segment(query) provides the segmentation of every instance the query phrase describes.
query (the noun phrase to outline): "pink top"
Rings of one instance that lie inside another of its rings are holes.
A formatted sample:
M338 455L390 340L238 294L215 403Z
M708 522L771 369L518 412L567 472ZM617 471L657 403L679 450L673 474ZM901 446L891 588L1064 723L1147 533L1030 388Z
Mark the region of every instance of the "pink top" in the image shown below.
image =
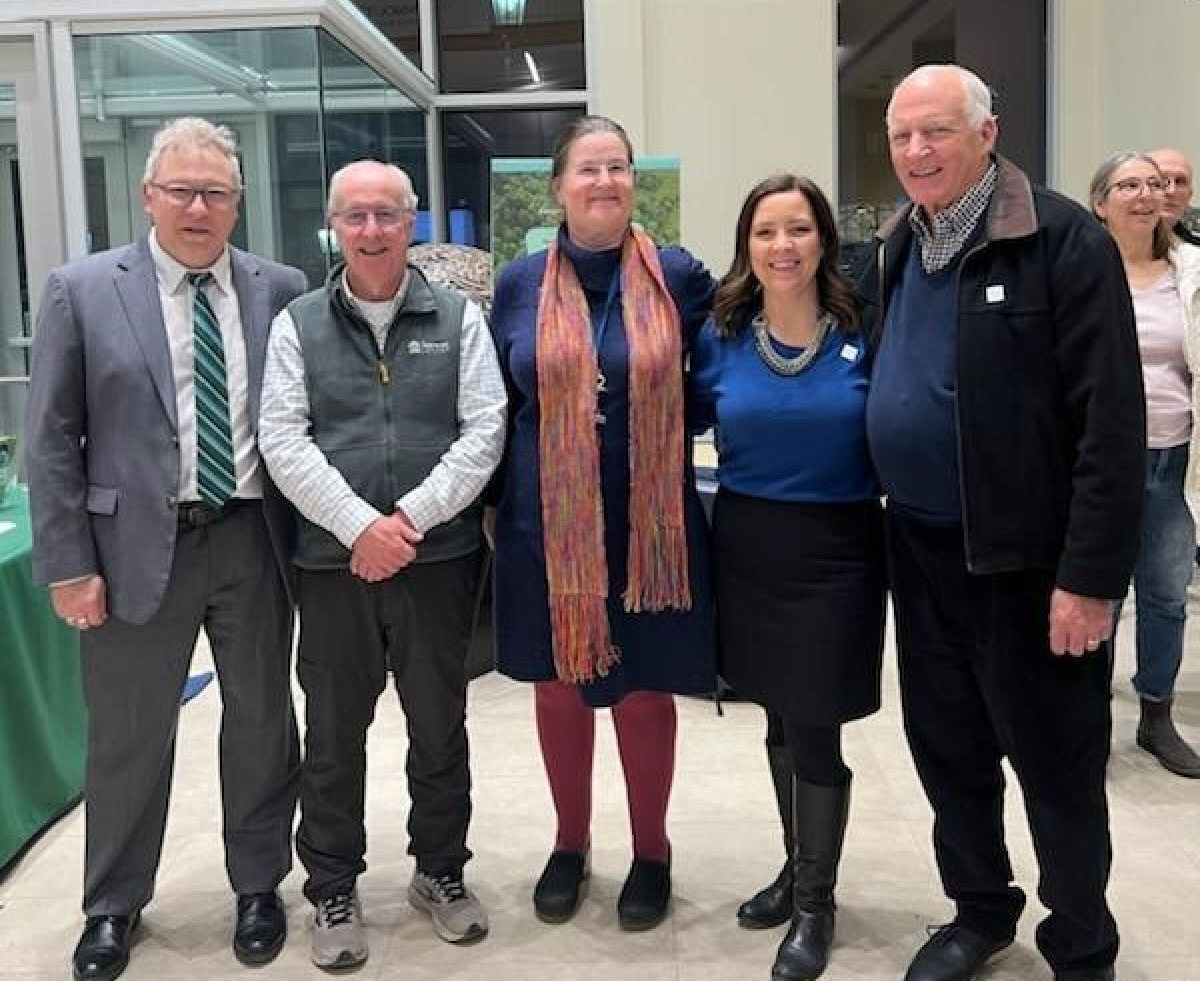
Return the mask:
M1188 442L1192 431L1191 374L1187 365L1184 347L1185 335L1185 311L1178 291L1174 270L1169 268L1162 278L1148 287L1131 291L1136 320L1146 397L1147 443L1149 449L1164 449Z

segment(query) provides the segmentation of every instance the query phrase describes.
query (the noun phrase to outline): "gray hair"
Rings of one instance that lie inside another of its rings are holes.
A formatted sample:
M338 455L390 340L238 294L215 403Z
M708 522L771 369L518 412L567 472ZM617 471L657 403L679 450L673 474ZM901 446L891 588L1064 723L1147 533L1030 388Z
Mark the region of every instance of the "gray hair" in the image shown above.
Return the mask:
M394 176L401 184L401 206L406 210L415 212L418 204L418 197L413 188L411 180L407 173L396 165L372 159L361 159L347 164L336 170L330 179L327 206L327 216L331 216L335 210L334 204L338 197L342 186L351 171L364 165L372 165L383 168Z
M1097 206L1108 194L1112 187L1112 176L1120 167L1132 161L1139 161L1150 164L1161 178L1162 172L1156 160L1146 152L1125 150L1113 154L1101 163L1094 174L1089 187L1089 202L1092 213L1102 224L1107 224L1097 211ZM1165 258L1170 249L1171 241L1170 234L1164 223L1160 221L1155 227L1152 245L1152 254L1155 259Z
M1095 172L1089 186L1089 203L1094 214L1097 204L1103 200L1112 187L1111 179L1116 170L1125 164L1135 160L1150 164L1161 175L1161 170L1153 157L1146 153L1139 151L1124 150L1113 154L1102 162Z
M146 160L143 177L143 181L148 183L154 179L163 154L170 149L215 150L228 160L236 187L241 190L242 182L235 133L226 125L216 125L205 119L197 117L181 117L167 123L154 134L150 151Z
M972 71L955 64L927 64L916 68L894 87L886 109L885 120L889 130L891 126L893 105L897 91L910 80L949 71L958 77L962 85L964 93L964 115L969 126L973 129L981 127L986 120L993 116L993 98L992 91L982 79Z

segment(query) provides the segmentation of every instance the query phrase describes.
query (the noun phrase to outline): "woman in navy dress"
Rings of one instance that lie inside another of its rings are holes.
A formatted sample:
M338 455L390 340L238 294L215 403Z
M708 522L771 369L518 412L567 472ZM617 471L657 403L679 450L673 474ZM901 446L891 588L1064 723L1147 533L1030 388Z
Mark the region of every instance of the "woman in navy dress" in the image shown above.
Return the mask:
M581 117L560 133L553 158L552 188L566 218L549 250L510 263L497 282L492 321L496 348L509 390L510 433L496 487L494 607L498 669L513 678L534 683L537 729L557 817L556 842L534 892L535 911L546 922L565 922L577 908L589 866L594 709L610 706L627 789L634 848L633 861L618 902L619 922L626 929L648 929L664 918L670 894L670 851L665 818L673 773L676 720L672 693L706 693L715 688L715 641L703 512L694 484L683 410L683 365L692 341L710 307L714 282L703 266L682 248L659 249L631 223L633 200L632 147L622 127L603 117Z
M879 709L885 573L879 487L868 457L864 414L869 370L851 286L837 270L838 238L830 206L818 187L807 179L783 173L764 180L749 193L739 216L733 267L719 284L712 317L698 339L692 362L696 415L717 428L719 490L714 508L713 552L722 674L738 694L764 705L768 716L768 754L785 832L788 861L777 880L738 909L739 922L746 927L769 927L791 919L791 927L778 951L771 976L780 981L817 978L827 965L833 934L833 891L847 821L851 775L841 756L841 725Z

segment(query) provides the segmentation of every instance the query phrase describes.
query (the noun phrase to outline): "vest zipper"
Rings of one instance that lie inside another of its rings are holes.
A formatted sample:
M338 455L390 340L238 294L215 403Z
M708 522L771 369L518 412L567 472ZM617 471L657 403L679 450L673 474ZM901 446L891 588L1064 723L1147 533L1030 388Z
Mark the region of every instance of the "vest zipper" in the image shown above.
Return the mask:
M390 385L391 378L388 366L384 360L380 359L378 363L378 369L381 382L384 386Z

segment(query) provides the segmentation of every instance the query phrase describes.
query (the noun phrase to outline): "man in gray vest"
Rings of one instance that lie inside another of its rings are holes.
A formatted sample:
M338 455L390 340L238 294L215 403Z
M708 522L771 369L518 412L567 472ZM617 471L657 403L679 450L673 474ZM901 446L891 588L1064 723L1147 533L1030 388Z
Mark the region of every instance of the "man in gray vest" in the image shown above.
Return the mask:
M265 372L259 440L269 473L301 515L296 555L301 632L297 674L306 696L306 737L297 851L309 874L303 892L314 905L312 960L327 969L363 963L369 953L355 883L365 868L364 788L366 732L390 669L407 718L410 852L417 859L408 899L431 915L436 932L451 943L477 940L487 932L486 914L462 881L471 804L465 713L465 661L480 565L480 494L501 457L505 431L505 390L488 330L478 307L457 293L431 285L406 259L417 201L409 179L398 167L361 160L339 170L331 179L328 217L346 261L332 269L325 287L294 300L274 321Z

